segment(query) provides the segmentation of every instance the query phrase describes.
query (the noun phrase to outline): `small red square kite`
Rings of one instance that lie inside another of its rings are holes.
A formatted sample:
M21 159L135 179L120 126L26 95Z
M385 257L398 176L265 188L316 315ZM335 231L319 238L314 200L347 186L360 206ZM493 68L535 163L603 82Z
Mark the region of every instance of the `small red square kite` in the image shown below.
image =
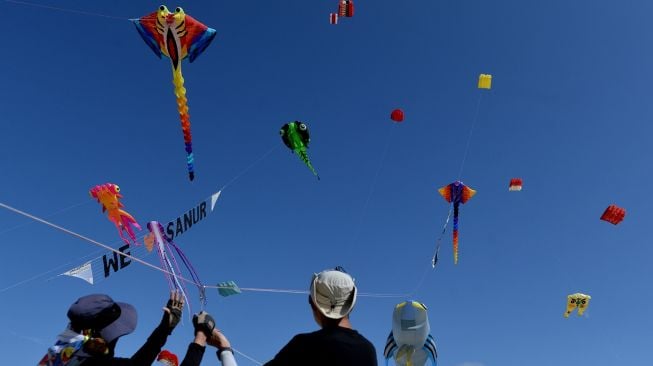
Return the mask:
M523 180L520 178L513 178L510 180L509 187L509 191L521 191L522 189Z
M600 219L611 223L615 225L619 224L625 218L626 210L615 205L610 205L604 212Z

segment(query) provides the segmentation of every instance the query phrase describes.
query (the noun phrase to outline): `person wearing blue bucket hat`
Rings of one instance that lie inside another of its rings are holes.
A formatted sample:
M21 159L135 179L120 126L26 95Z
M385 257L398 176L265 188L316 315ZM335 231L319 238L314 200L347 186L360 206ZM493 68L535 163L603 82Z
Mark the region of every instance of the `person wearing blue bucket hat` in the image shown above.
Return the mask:
M56 344L49 348L48 352L37 366L131 366L152 365L173 330L180 321L185 300L179 291L172 291L166 305L163 309L164 313L161 321L141 348L131 358L119 358L114 356L116 345L119 338L134 331L137 324L137 313L135 308L129 304L115 301L106 294L94 294L81 297L71 305L67 313L70 322L64 331L58 335Z

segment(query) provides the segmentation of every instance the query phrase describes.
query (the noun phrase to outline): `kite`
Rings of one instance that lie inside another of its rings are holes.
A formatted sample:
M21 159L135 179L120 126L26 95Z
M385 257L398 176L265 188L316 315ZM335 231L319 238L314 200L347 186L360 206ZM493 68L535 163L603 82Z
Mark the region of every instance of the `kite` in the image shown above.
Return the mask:
M404 114L403 110L399 109L396 109L391 112L391 119L396 122L402 122L404 119Z
M334 24L334 25L338 23L338 17L353 17L354 13L354 5L352 0L340 0L338 4L338 9L337 13L330 13L330 24Z
M301 159L319 180L319 176L313 167L307 154L307 150L310 140L309 131L307 125L299 121L294 121L286 124L281 128L280 133L282 139L285 145L301 158Z
M514 178L510 180L509 187L509 191L520 191L522 190L523 180L520 178Z
M340 0L338 7L338 15L341 17L353 17L354 15L354 5L352 0Z
M478 84L478 88L481 89L491 89L492 79L492 75L486 74L480 74L479 77Z
M178 246L173 241L168 239L164 234L164 228L158 221L151 221L146 225L150 232L144 241L153 241L156 247L162 266L168 273L165 274L171 290L179 290L186 301L190 305L187 296L187 291L185 287L178 277L181 272L174 255L175 251L190 274L193 281L197 286L200 294L200 300L204 305L206 302L205 289L194 268L188 259Z
M430 333L430 326L427 313L427 309L425 305L416 301L405 301L395 306L392 319L392 329L388 337L384 351L387 366L390 358L394 358L395 364L399 366L424 366L429 359L433 365L437 365L437 351L435 341L433 337Z
M118 230L120 236L128 246L132 243L137 244L135 234L131 226L141 230L140 226L136 221L134 217L122 209L125 206L118 200L122 197L119 186L111 183L106 183L106 184L95 186L89 192L92 197L97 199L100 204L101 202L103 212L107 212L109 220L112 221ZM125 231L132 242L124 236L123 231Z
M619 224L620 222L624 220L626 212L625 209L619 207L615 205L610 205L603 213L600 219L611 223L615 225Z
M159 354L157 358L157 361L166 366L178 366L179 364L178 357L174 354L171 352L167 350L162 350Z
M194 158L192 144L191 125L181 66L182 60L188 58L191 63L209 46L216 34L215 30L206 26L185 13L182 8L177 7L172 14L165 5L161 5L158 10L141 18L132 20L141 36L145 42L160 59L163 54L171 60L175 92L187 156L187 167L190 181L194 180Z
M464 204L476 194L476 191L464 185L461 181L456 181L439 189L438 191L445 200L453 205L453 240L454 264L457 264L458 260L458 224L459 208L460 204Z
M228 281L226 282L222 282L217 284L219 294L224 297L226 297L242 293L240 289L234 281Z
M564 315L565 318L568 318L570 314L574 311L574 309L578 308L578 316L582 316L584 312L588 307L591 296L580 293L576 293L574 294L568 295L567 300L567 309Z

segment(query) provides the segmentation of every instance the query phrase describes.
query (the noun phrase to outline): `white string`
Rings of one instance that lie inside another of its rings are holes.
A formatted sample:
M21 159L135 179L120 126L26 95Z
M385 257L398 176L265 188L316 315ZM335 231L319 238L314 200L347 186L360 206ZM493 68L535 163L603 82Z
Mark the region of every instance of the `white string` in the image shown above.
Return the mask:
M14 0L4 0L5 2L20 5L36 7L41 8L66 12L89 16L101 17L109 19L122 20L131 20L125 17L120 17L90 12L79 10L58 7L41 4L22 1Z
M120 251L100 242L87 237L38 217L0 202L0 207L4 208L8 210L36 221L95 245L104 248L121 256L142 264L148 267L166 274L173 276L175 275L157 266L151 264L141 259ZM258 288L240 288L244 291L257 292L272 292L281 293L304 294L308 294L308 291L302 290L274 289ZM387 298L390 297L404 297L404 294L386 294L362 293L358 296L367 297ZM202 286L202 285L194 281L178 275L176 275L178 279L197 286ZM204 288L223 288L225 287L211 286L204 286Z
M236 349L232 347L231 347L234 352L238 354L251 361L257 365L263 365L263 363L258 361L255 359L247 355Z

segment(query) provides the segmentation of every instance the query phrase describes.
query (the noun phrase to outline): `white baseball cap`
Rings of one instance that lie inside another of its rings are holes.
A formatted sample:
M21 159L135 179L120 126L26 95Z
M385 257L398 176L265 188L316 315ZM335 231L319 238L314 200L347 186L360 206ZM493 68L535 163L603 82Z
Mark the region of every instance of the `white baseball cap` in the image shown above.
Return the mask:
M350 313L356 302L357 289L354 283L354 279L339 266L334 270L326 270L313 275L310 291L310 295L314 303L320 312L328 318L335 319L339 319L344 317Z

